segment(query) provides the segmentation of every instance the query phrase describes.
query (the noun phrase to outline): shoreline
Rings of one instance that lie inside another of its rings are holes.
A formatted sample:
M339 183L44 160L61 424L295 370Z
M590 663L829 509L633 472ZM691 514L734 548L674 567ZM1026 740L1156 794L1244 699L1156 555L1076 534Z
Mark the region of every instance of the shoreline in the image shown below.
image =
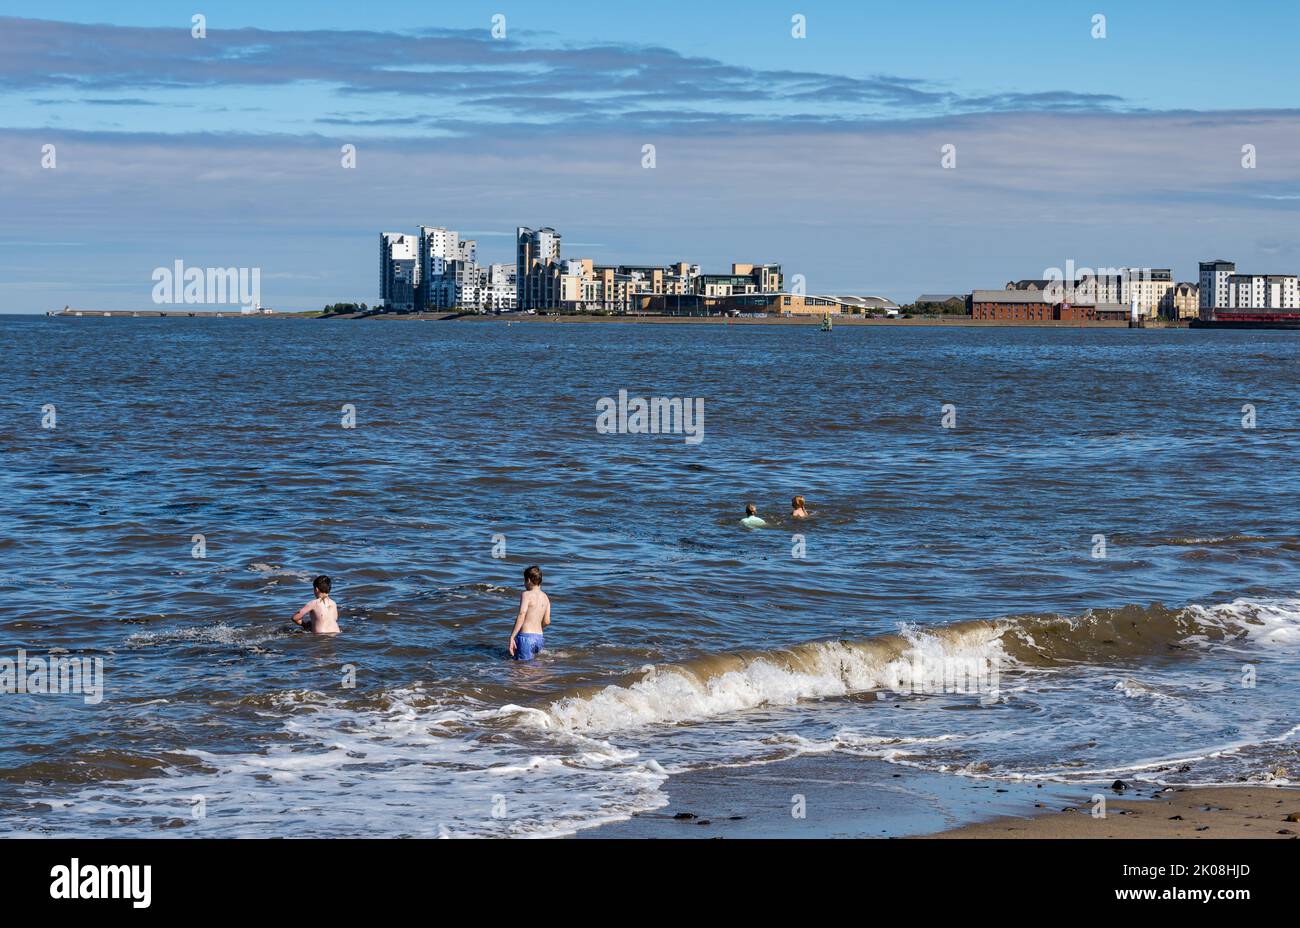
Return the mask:
M1207 787L1171 787L1150 798L1123 799L1102 786L1092 791L1107 795L1105 818L1093 818L1090 801L1081 812L1052 811L1025 819L1005 816L952 829L929 837L943 839L1017 838L1120 839L1208 839L1223 838L1296 839L1300 834L1300 789L1293 787L1245 786L1228 785Z
M320 311L276 311L272 310L253 313L246 313L236 310L195 311L179 310L68 310L48 311L43 314L47 318L175 318L189 319L193 318L250 319L289 319L293 318L310 319L320 318ZM20 315L38 315L33 313Z
M325 316L316 311L246 313L225 311L93 310L65 310L44 313L47 318L304 319L327 321L346 321L369 320L400 322L438 321L472 323L674 325L776 326L820 326L823 316L819 314L753 317L637 315L547 315L435 312L365 315L346 313ZM832 314L834 326L851 327L920 327L1098 329L1189 329L1188 321L1176 322L1162 321L1134 327L1125 322L1032 320L1020 321L976 320L964 315L907 318L865 317Z
M457 322L474 322L478 321L573 324L598 323L642 324L681 324L742 326L751 325L787 325L820 327L823 316L817 315L749 317L621 315L602 316L580 315L504 315L498 316L469 315L454 317ZM1073 323L1053 321L1031 321L1020 323L974 320L969 316L902 318L874 318L832 315L834 326L859 327L886 326L1000 328L1128 328L1128 322L1097 322Z
M892 764L880 759L839 753L817 753L749 766L699 769L671 776L660 788L669 800L661 808L577 831L574 839L689 838L697 839L900 838L951 839L988 838L1294 838L1300 835L1300 824L1285 821L1288 814L1300 818L1300 788L1267 786L1167 787L1141 783L1118 793L1104 785L979 779ZM1093 795L1106 796L1106 817L1093 818Z

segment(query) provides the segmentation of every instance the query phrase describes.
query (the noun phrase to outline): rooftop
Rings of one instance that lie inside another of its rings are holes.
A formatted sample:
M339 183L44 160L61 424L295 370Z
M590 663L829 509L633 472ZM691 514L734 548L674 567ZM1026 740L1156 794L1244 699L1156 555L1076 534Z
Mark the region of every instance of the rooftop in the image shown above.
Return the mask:
M1042 290L1037 289L1029 290L974 290L971 295L972 302L1031 303L1045 303L1054 302L1045 298Z

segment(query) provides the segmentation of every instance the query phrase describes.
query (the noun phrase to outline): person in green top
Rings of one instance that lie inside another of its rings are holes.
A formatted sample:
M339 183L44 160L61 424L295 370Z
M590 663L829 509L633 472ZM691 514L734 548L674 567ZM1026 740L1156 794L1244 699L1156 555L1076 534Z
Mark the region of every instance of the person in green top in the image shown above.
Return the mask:
M746 505L746 516L741 520L741 524L749 528L757 528L766 527L768 523L763 519L757 515L756 506L752 503Z

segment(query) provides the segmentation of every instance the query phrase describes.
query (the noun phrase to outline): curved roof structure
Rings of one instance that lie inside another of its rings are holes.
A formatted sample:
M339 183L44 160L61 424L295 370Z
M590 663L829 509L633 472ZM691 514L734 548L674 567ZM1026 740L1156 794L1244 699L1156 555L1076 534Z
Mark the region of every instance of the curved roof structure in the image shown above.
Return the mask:
M879 296L843 295L817 295L812 298L828 300L845 307L862 311L892 309L898 308L897 304L887 298Z

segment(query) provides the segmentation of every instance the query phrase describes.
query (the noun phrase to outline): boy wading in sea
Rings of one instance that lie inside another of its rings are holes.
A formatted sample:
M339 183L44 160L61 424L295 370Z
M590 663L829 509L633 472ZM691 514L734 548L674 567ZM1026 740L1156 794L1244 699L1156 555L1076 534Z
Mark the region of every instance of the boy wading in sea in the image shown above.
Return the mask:
M550 599L541 589L542 575L539 566L530 566L524 572L525 589L522 594L519 610L509 641L509 654L517 660L529 661L542 651L544 640L543 629L550 624Z
M303 606L292 618L295 623L309 628L313 634L336 634L340 632L337 622L337 604L330 597L331 581L328 576L320 575L313 582L313 587L316 597ZM304 623L304 617L309 614L313 617Z
M761 528L767 526L767 522L759 516L757 514L756 506L752 503L746 505L746 515L740 522L748 528Z

